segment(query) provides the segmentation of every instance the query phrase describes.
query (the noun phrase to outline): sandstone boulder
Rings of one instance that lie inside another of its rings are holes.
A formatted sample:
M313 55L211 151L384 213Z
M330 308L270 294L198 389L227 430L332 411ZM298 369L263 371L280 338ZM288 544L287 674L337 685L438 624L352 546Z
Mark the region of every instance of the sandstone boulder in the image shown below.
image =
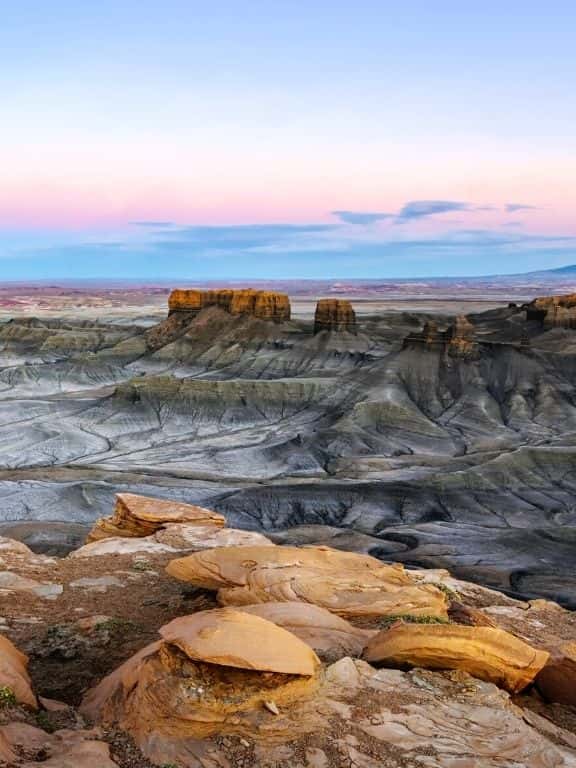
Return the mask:
M225 519L222 515L199 506L166 500L153 498L132 494L125 493L116 495L116 503L113 516L99 519L87 538L87 543L111 537L143 537L151 535L168 523L182 523L207 526L221 527L225 525Z
M166 570L174 578L206 588L215 590L225 587L246 586L248 574L253 570L259 568L271 569L292 567L300 569L312 568L317 572L338 575L346 575L362 577L374 575L387 583L392 588L398 588L412 583L402 565L385 565L371 556L337 550L326 547L301 547L281 546L271 547L253 546L251 547L231 547L224 549L214 549L197 553L171 561Z
M98 738L100 734L96 731L76 730L63 730L50 734L40 729L22 722L14 722L0 727L0 760L4 760L10 765L17 765L21 768L29 768L40 765L50 768L117 768L118 764L111 759L109 746ZM28 756L33 755L32 759L18 759L17 755L23 752Z
M114 724L129 732L148 756L163 755L162 762L175 754L206 749L209 745L197 741L219 733L237 734L257 738L262 731L267 738L278 728L288 740L287 722L271 713L274 707L280 711L314 695L320 683L318 658L308 646L289 632L259 617L231 610L215 610L177 619L161 629L162 640L146 647L105 679L86 696L81 709L83 713L106 724ZM198 765L190 759L189 765Z
M128 538L120 536L112 536L91 542L70 553L68 557L73 559L111 555L162 554L177 553L179 549L157 542L154 537L136 538ZM201 526L199 530L205 530Z
M264 603L266 604L242 606L239 610L258 616L282 627L298 637L313 649L323 660L332 662L346 656L360 656L369 639L374 635L376 631L360 629L320 606L295 602Z
M368 642L363 657L372 663L395 667L423 667L429 669L455 669L462 670L480 679L492 682L511 692L519 692L532 682L548 660L549 653L534 648L504 630L491 627L476 627L457 625L439 625L407 624L399 622L387 630L381 632Z
M177 618L160 629L160 635L165 641L178 648L190 659L225 666L295 675L313 676L318 671L319 661L309 646L278 625L257 615L226 608L200 612L191 616Z
M280 602L300 602L320 606L347 619L372 618L394 615L430 616L441 618L447 618L447 603L445 594L431 585L406 585L399 588L386 582L385 573L365 576L361 578L354 576L340 576L329 573L316 572L313 568L276 567L255 569L249 573L246 586L220 589L218 593L218 600L222 605L239 606L255 603Z
M345 331L352 333L356 333L357 329L355 312L350 301L341 299L320 299L317 303L315 312L314 331L315 334L324 331L334 331L338 332Z
M34 579L22 576L11 571L2 571L0 574L0 593L7 592L21 593L48 600L55 600L63 591L63 585L49 582L40 582Z
M12 554L21 555L27 557L34 557L34 553L23 543L19 541L5 537L0 536L0 554Z
M401 566L384 564L368 555L339 551L324 547L299 548L295 547L246 547L211 550L175 560L168 565L167 572L178 579L209 589L219 589L218 600L222 605L237 606L271 602L300 602L318 605L347 618L358 617L374 617L393 614L428 615L447 618L447 599L442 591L431 585L416 585Z
M268 538L261 533L230 528L216 528L212 526L200 526L184 524L168 524L154 535L155 541L176 550L201 550L226 547L244 547L248 546L269 547L275 545Z
M0 634L0 688L6 691L8 695L12 692L17 702L35 708L37 707L37 701L32 689L27 670L28 658L22 653L5 637Z
M576 707L576 641L561 646L557 651L553 652L548 662L539 673L536 679L536 686L546 700Z

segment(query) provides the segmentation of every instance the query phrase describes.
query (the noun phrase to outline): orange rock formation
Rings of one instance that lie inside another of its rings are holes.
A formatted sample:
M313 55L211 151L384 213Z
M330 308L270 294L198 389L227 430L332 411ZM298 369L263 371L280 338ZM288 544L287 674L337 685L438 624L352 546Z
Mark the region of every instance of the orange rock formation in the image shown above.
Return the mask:
M352 333L356 333L356 316L354 310L350 301L339 299L320 299L317 303L315 314L314 334L324 331L347 331Z
M543 326L549 328L555 327L570 328L576 328L576 293L563 295L537 298L526 306L526 316L527 320L534 320L539 322Z
M181 523L222 528L226 522L223 516L215 512L198 506L142 496L134 494L117 494L114 512L112 516L99 519L86 539L88 543L111 537L144 537L154 534L168 524Z
M17 702L35 708L37 707L37 701L31 687L30 679L27 672L28 658L22 653L5 637L0 634L0 687L7 689L13 693Z
M463 315L459 315L449 327L445 335L448 354L453 357L470 358L476 356L478 352L478 346L475 340L475 329L471 322Z
M363 656L367 661L388 666L402 667L413 666L434 669L460 669L477 678L491 682L512 692L519 692L531 683L549 659L549 653L534 648L504 630L491 627L452 625L438 625L409 624L399 622L389 629L381 632L368 643Z
M104 723L114 723L131 734L142 749L153 759L158 755L155 748L165 740L175 750L194 750L194 741L220 733L229 733L258 738L262 728L265 738L272 736L276 724L280 731L288 727L281 717L275 721L270 706L281 711L284 707L314 695L319 685L320 663L313 651L294 635L262 618L230 610L214 610L176 619L161 629L162 640L144 648L88 693L81 708L83 713ZM162 751L162 763L169 756Z
M160 629L160 634L165 641L177 647L190 659L225 666L286 674L312 676L318 671L319 661L309 646L275 623L254 614L225 608L205 611L175 619Z
M424 346L430 349L436 349L442 351L450 357L468 358L476 358L479 353L479 347L475 337L475 330L473 324L463 315L459 315L445 331L441 331L435 321L427 321L420 331L412 332L405 337L404 344L405 348L413 345Z
M396 565L386 565L369 556L335 550L325 547L243 547L209 550L172 561L166 569L169 574L181 580L210 589L218 589L218 600L222 605L241 606L274 602L299 602L320 606L345 618L390 615L430 615L447 618L447 603L445 594L433 585L417 585L404 570Z
M564 645L555 652L537 677L536 684L539 690L547 700L576 707L576 641Z
M243 606L238 609L273 622L297 636L313 649L324 661L335 661L346 656L360 656L368 640L374 635L375 631L358 628L327 610L318 606L299 602L264 603L266 604Z
M208 306L218 306L233 315L247 314L261 319L279 322L289 320L291 315L290 301L288 295L282 293L252 289L232 289L210 290L188 289L174 289L170 295L169 300L169 315L184 313L193 316Z

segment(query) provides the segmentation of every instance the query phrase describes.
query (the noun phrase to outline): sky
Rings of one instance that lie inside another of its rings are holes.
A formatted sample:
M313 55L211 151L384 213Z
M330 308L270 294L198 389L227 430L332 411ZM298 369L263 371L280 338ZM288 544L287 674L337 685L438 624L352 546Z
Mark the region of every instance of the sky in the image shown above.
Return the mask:
M378 278L516 273L576 263L576 5L573 0L468 0L354 0L162 0L18 0L0 0L0 280L83 278L165 279Z

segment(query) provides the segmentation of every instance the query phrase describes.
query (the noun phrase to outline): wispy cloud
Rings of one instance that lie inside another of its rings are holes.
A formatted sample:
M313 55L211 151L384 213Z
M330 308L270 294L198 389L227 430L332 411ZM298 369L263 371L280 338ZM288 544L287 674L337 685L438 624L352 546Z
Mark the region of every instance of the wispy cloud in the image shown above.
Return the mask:
M506 212L510 213L514 213L522 211L533 210L538 210L537 206L530 205L524 204L512 203L508 203L505 207Z
M418 219L441 214L453 212L475 210L475 207L465 202L457 201L435 200L408 201L398 213L397 220L402 221Z
M134 226L153 229L158 228L168 228L176 226L173 222L167 221L136 221L130 223Z
M348 224L364 226L368 226L382 220L391 219L395 217L394 214L382 212L363 212L343 210L338 210L330 212L342 222Z
M509 273L559 266L576 260L576 237L528 232L520 224L521 216L502 216L511 206L524 211L528 206L512 203L507 206L479 205L455 200L413 200L405 203L397 212L333 210L334 221L326 223L257 223L241 225L183 225L167 221L139 221L121 231L110 232L107 239L99 231L77 239L70 233L58 240L50 233L47 240L31 239L21 242L13 236L0 237L0 256L5 277L98 276L170 279L304 277L338 276L383 277ZM494 226L484 225L485 216L477 217L482 226L471 225L478 211L495 210ZM432 217L438 217L433 226L420 226ZM376 226L382 221L403 226ZM462 215L441 216L458 212Z

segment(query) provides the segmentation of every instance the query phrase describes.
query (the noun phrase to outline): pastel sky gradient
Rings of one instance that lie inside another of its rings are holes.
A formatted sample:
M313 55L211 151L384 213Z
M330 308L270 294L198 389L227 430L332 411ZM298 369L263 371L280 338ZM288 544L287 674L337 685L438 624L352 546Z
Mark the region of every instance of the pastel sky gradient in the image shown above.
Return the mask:
M509 273L576 264L576 2L565 0L469 0L346 0L99 0L98 4L75 0L0 0L0 280L96 277L145 279L386 277Z

